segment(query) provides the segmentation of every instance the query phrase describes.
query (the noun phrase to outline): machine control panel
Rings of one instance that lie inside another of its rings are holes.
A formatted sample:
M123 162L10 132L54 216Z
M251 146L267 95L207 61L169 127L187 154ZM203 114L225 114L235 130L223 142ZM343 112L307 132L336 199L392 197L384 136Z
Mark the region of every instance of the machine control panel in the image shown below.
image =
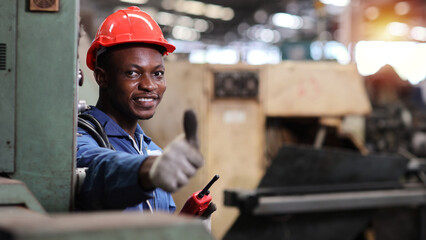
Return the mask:
M258 97L259 87L259 81L258 72L254 71L228 71L224 72L214 72L214 98L236 98L255 99Z

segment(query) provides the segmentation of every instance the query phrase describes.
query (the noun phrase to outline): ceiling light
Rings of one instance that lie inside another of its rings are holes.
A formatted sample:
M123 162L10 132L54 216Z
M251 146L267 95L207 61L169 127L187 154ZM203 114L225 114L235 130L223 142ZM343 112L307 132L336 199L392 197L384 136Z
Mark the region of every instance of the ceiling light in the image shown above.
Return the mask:
M197 31L202 32L206 32L209 28L209 24L206 20L200 19L195 19L194 22L193 26Z
M229 48L210 48L209 50L208 48L206 55L206 59L207 63L214 64L234 64L238 63L239 59L239 55L236 50Z
M265 24L268 18L268 13L264 10L257 10L254 15L254 18L256 22L264 24L264 22Z
M250 25L248 23L244 22L243 22L239 24L237 28L237 32L241 35L244 35L246 32L250 27Z
M404 23L396 22L392 22L387 25L387 30L389 34L393 36L397 36L401 37L407 35L409 30L408 25Z
M161 5L164 9L168 10L172 10L174 8L175 4L174 0L162 0Z
M411 35L414 40L421 41L426 41L426 28L418 26L417 27L413 27L411 30Z
M378 18L379 16L379 10L378 8L374 6L371 6L369 7L365 10L364 15L368 20L372 21Z
M149 1L147 0L119 0L122 2L132 4L144 4Z
M221 18L222 20L227 21L232 20L234 17L234 12L232 8L229 8L227 7L222 9L222 14Z
M257 49L252 49L248 50L246 60L248 64L253 65L272 64L276 64L280 62L281 60L281 54L280 50L276 47L271 47L267 48Z
M179 11L194 15L203 15L206 11L206 6L204 3L196 1L183 1L182 3L178 4L176 10L180 9L179 10ZM181 6L181 8L178 7Z
M324 53L323 49L324 45L322 41L315 41L310 44L310 53L312 58L317 61L321 60L323 57L323 53Z
M171 0L163 0L162 5L163 6L171 7L172 6L175 11L193 15L204 16L214 19L220 19L226 21L232 20L234 17L234 10L231 8L218 5L214 4L206 4L202 2L198 1L193 1L179 0L174 2Z
M188 27L190 28L193 27L194 22L193 19L187 16L180 16L176 21L176 25L178 25Z
M222 9L223 9L221 6L213 4L207 4L206 7L205 16L209 17L210 18L217 19L221 18L222 13Z
M324 4L337 6L342 7L343 7L347 6L350 2L350 0L320 0L320 2Z
M336 59L338 63L343 64L349 64L350 62L350 55L347 49L342 43L335 41L330 41L326 43L324 47L324 51L326 59Z
M272 16L272 23L277 26L286 28L295 29L301 29L303 26L303 20L301 17L285 13L277 13Z
M196 50L192 50L189 55L189 62L192 63L197 63L201 64L206 63L206 50L200 49L194 49Z
M404 15L408 14L409 10L410 12L410 7L409 3L405 2L400 2L396 4L394 8L396 14L399 15Z
M174 26L172 30L172 36L177 39L189 41L194 41L199 40L200 36L200 33L190 28L182 26Z
M355 51L355 57L359 73L364 76L373 74L386 64L391 65L402 79L406 79L413 84L420 82L426 78L426 68L424 68L424 63L426 60L426 44L424 43L409 42L373 41L361 41L356 44Z
M163 25L173 25L175 21L176 17L175 15L170 13L164 12L158 12L156 15L156 20L158 24Z
M192 28L198 32L204 32L208 31L211 27L211 26L208 21L207 21L203 19L192 18L187 16L181 16L174 14L166 12L159 12L155 14L155 19L159 25L170 26L175 26L177 25Z
M264 29L260 31L260 40L261 40L268 43L272 42L274 39L274 32L270 29Z

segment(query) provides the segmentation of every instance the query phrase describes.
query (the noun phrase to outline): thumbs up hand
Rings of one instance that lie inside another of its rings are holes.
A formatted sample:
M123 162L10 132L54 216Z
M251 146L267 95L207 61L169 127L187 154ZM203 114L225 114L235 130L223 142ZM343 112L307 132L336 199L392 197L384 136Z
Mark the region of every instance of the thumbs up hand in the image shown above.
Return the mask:
M199 151L199 145L197 135L197 120L195 114L192 110L185 111L184 120L184 127L185 135L180 135L169 144L165 149L162 155L159 156L155 159L149 172L149 177L154 186L162 189L168 192L174 192L184 185L186 185L189 180L204 163L203 157Z
M197 128L198 126L196 116L193 110L186 110L184 114L184 121L183 125L184 125L185 138L189 144L196 148L198 151L199 147L199 143L197 133Z

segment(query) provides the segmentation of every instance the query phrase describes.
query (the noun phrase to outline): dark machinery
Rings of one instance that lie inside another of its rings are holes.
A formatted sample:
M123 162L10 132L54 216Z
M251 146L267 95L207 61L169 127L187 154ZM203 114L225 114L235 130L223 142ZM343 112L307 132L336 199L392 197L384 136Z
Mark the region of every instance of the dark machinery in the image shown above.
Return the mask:
M298 146L283 146L266 172L257 189L251 191L234 189L225 191L225 205L238 207L241 214L223 239L285 239L300 240L304 239L329 240L333 239L346 240L367 239L366 235L370 233L374 234L374 239L405 239L426 239L425 231L426 227L425 219L426 213L423 207L426 203L426 188L417 175L424 174L424 164L416 164L414 168L408 159L399 155L369 155L365 156L353 151L332 149L314 149L310 147Z

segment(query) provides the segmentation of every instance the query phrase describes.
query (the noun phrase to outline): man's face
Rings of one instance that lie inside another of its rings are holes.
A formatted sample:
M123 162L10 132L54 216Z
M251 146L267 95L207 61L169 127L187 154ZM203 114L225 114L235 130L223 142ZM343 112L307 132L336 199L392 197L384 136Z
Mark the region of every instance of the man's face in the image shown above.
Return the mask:
M108 84L106 89L108 96L108 100L112 107L115 114L121 114L115 118L136 119L148 119L153 116L158 105L159 104L166 89L166 82L164 76L165 69L162 54L157 50L149 47L133 45L127 47L115 49L109 54L108 64L105 70L105 77Z

